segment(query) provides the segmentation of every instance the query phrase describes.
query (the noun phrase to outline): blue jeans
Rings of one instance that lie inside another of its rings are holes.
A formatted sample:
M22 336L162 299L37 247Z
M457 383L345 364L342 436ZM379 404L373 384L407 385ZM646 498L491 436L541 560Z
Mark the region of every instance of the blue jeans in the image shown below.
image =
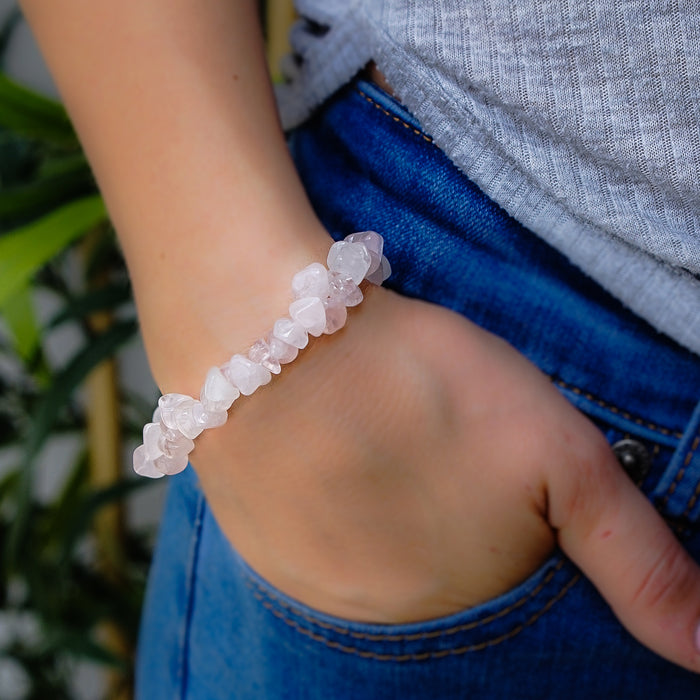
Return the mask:
M440 619L406 625L371 625L330 617L297 602L261 579L233 550L215 522L190 468L172 479L144 613L138 671L138 698L356 700L485 698L700 698L700 677L672 665L641 646L621 626L591 584L560 551L517 588L482 605ZM453 308L507 340L542 369L569 400L595 422L613 444L628 438L650 458L650 468L635 475L641 486L696 559L700 559L700 359L653 330L487 198L458 172L400 105L371 84L356 82L341 91L291 137L291 149L310 197L326 226L336 238L355 230L374 229L383 233L394 272L389 285L401 292Z

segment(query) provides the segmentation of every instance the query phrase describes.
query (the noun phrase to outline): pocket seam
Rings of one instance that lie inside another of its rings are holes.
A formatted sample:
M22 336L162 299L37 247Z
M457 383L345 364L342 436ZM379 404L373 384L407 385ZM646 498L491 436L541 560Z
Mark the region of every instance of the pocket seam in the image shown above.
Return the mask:
M550 376L550 378L556 385L588 400L600 407L633 423L665 436L681 439L684 433L667 428L633 415L622 409L601 399L586 391L555 376Z
M408 123L400 117L392 113L359 88L356 88L357 93L363 97L368 103L372 105L385 115L390 118L395 122L402 125L427 142L439 150L439 149L432 138L419 129Z
M375 660L403 662L434 659L477 651L500 644L512 638L533 624L567 594L582 577L577 570L562 587L537 610L532 613L525 621L518 624L510 630L494 638L449 649L399 654L374 652L327 638L320 633L308 628L289 615L295 615L312 626L337 633L351 639L372 642L413 642L441 638L463 632L473 630L502 618L537 597L544 588L568 561L562 555L545 577L534 589L503 609L478 620L431 632L398 634L376 634L359 632L328 623L314 617L304 610L287 602L246 573L247 583L253 595L266 610L295 631L323 645L341 652Z
M304 627L295 620L288 617L280 610L275 609L270 601L264 598L271 597L268 592L262 590L256 581L249 581L258 590L253 592L254 597L272 614L294 630L327 647L341 652L379 661L407 662L423 661L464 654L485 649L502 643L512 638L533 624L566 595L581 578L580 572L576 572L558 592L524 622L517 625L512 629L497 637L474 644L447 649L403 654L379 653L365 650L328 639L317 633ZM387 641L387 637L392 641L405 641L414 635L384 635L377 635L370 641ZM357 637L363 633L352 633L348 630L327 625L329 628L344 634L352 634ZM320 621L314 620L300 611L300 616L315 625L319 625ZM473 624L477 627L498 616L491 616ZM293 611L293 607L276 598L272 599ZM562 559L557 566L561 568L566 560ZM426 633L432 636L443 636L444 632L438 634ZM523 597L524 603L532 594ZM425 635L416 635L420 640ZM372 635L363 635L365 639ZM541 588L544 582L536 588ZM510 606L510 612L514 607Z
M667 428L645 420L601 399L586 391L555 376L549 375L550 380L556 385L575 394L628 421L669 438L680 440L684 438L684 432ZM698 429L691 445L673 481L663 495L659 495L656 502L658 511L667 507L670 500L683 479L690 464L700 448L700 429ZM688 517L700 498L700 482L698 482L686 505L682 514L674 521L668 521L670 526L680 532L683 528L682 521ZM652 458L656 456L661 448L659 444L655 443Z
M666 507L670 499L685 475L687 469L700 446L700 431L695 437L691 447L686 455L682 466L678 471L674 480L668 489L665 495L661 501L661 507ZM699 483L691 496L680 518L687 518L700 496L700 483Z
M520 607L530 600L538 596L541 591L561 569L567 560L561 556L557 563L539 584L532 590L510 605L481 619L459 625L443 630L436 630L432 632L405 634L377 634L357 632L325 622L286 602L272 592L263 588L260 583L249 578L249 582L258 590L261 595L273 601L278 605L313 625L357 639L373 641L415 641L441 637L471 630L490 623L506 615Z

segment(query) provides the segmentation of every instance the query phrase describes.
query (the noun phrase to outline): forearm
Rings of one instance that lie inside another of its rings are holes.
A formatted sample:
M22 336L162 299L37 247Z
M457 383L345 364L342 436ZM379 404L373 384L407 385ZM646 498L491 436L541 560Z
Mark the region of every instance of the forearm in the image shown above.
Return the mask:
M229 350L242 349L265 330L265 325L280 314L292 272L326 252L328 238L310 209L291 162L277 120L266 70L254 1L242 0L199 3L192 0L151 0L141 3L29 0L22 3L88 154L122 244L134 286L147 345L156 347L158 335L167 334L175 344L166 362L155 352L150 353L158 381L167 385L176 365L179 381L194 381L210 363L225 359ZM194 361L193 341L208 358ZM175 336L188 338L180 347Z

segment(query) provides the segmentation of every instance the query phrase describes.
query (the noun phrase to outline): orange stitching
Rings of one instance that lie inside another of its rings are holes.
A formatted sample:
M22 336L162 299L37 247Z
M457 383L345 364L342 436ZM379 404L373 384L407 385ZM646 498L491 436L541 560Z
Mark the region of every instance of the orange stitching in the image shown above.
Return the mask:
M670 486L664 498L661 503L663 507L667 506L670 498L674 493L685 474L687 468L692 458L700 443L700 434L695 439L690 450L685 457L683 465L679 470L673 482Z
M405 634L376 634L356 632L326 623L310 616L299 609L287 603L272 593L262 588L256 581L250 580L250 583L256 587L260 594L275 601L279 605L285 608L295 615L316 626L357 639L362 639L372 641L412 641L450 635L469 630L489 623L511 612L524 604L530 599L535 598L563 566L566 561L562 558L537 587L506 608L485 618L444 630L432 632Z
M589 393L585 393L581 389L554 377L549 377L553 382L562 387L570 390L574 393L594 402L598 405L620 415L626 419L668 436L679 439L683 438L683 433L664 428L622 411ZM696 435L690 450L686 456L683 465L679 470L675 478L660 503L661 508L667 507L671 497L675 492L686 473L688 466L693 458L700 444L700 435ZM700 497L700 484L699 482L681 517L688 517L691 511ZM660 446L655 443L652 459L656 457L660 450Z
M574 393L581 396L618 415L637 424L667 436L675 437L679 439L683 437L683 433L659 426L655 424L634 416L609 403L562 380L554 377L549 377L552 381L561 387L570 390Z
M694 493L689 502L688 505L683 514L682 517L688 517L695 504L700 496L700 481L696 488Z
M693 458L700 444L700 435L696 435L696 436L689 452L686 456L683 469L680 471L684 472ZM687 506L681 517L687 517L694 506L700 494L700 483L699 483L694 493L691 497ZM678 476L676 481L679 481Z
M360 89L356 88L357 92L369 103L379 110L384 114L389 117L395 122L401 124L406 128L412 131L415 135L419 136L426 141L437 148L434 143L433 139L395 115L388 111Z
M410 654L395 655L391 654L380 654L373 652L363 651L355 647L350 647L327 639L301 626L298 622L286 618L280 611L273 609L271 604L267 601L263 600L261 595L254 593L255 597L274 615L296 631L328 647L342 652L356 655L360 657L382 661L394 661L398 662L421 661L463 654L468 652L481 650L499 644L512 638L534 623L564 597L580 578L582 576L577 572L567 583L558 594L549 600L543 607L524 622L506 633L494 639L485 641L477 644L439 651Z

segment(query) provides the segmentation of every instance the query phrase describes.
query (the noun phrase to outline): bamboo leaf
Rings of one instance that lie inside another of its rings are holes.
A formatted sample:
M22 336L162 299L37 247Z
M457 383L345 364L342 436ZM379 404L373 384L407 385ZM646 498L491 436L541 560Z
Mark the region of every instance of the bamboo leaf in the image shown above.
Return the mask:
M41 177L59 176L67 173L71 173L77 170L82 170L90 167L86 158L82 152L75 152L62 155L49 155L42 160L38 171Z
M73 148L79 146L77 137L65 110L59 102L43 96L21 85L0 72L0 125L24 136L58 146Z
M90 230L106 219L106 212L102 199L95 195L64 206L28 225L0 237L0 306L19 289L26 285L36 271L70 243Z
M40 334L33 303L30 287L25 286L9 297L2 306L4 320L13 337L14 347L18 354L25 362L29 363L39 345L40 339Z
M65 322L85 317L90 314L99 311L112 310L125 303L131 299L131 285L126 281L120 281L74 299L64 308L55 315L49 322L48 327L53 328Z
M89 480L89 462L87 450L82 450L62 488L60 493L48 507L53 530L57 532L58 540L63 543L66 533L70 530L75 511L79 508L84 496L84 492Z
M9 494L16 490L19 479L19 470L12 467L0 480L0 502Z
M36 143L0 127L0 183L3 189L18 185L28 181L35 176L41 164L42 150Z
M112 356L125 343L135 335L138 326L134 320L116 322L106 331L98 336L79 352L63 370L56 375L52 384L44 395L37 409L27 445L27 452L34 456L43 445L61 409L68 401L73 392L96 366L105 359Z
M0 189L0 222L7 226L2 220L17 221L35 219L49 211L50 209L77 197L86 195L95 191L95 185L91 170L82 154L78 154L58 159L51 159L42 166L37 176L29 182Z

